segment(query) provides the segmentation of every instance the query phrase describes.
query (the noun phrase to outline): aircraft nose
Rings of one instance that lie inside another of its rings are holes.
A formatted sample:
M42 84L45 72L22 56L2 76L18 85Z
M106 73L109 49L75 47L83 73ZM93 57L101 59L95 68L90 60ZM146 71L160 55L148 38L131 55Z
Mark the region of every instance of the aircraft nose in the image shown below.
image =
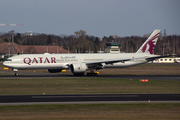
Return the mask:
M7 62L5 60L3 63L4 66L8 67Z

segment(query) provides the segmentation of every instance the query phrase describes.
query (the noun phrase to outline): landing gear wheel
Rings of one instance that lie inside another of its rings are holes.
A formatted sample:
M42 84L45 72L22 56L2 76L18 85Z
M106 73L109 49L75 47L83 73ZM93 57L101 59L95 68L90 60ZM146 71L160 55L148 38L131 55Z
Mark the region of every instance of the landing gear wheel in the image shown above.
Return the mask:
M74 73L75 76L84 76L84 73Z
M94 73L94 76L98 76L98 74L96 73Z
M99 74L95 73L87 73L87 76L97 76Z
M15 76L18 76L20 74L16 73L15 72Z
M18 73L18 69L14 69L12 70L16 73L13 75L18 76L19 74Z

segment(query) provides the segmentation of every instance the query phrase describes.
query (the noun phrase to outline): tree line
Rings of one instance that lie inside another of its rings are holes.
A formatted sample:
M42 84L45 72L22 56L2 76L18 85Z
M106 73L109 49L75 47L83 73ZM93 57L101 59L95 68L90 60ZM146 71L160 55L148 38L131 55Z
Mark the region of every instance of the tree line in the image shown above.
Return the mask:
M108 42L112 42L119 43L121 52L127 52L125 53L132 52L136 52L149 36L151 34L147 34L143 36L128 36L124 37L114 36L108 36L110 37L105 36L101 39L98 37L91 35L86 34L86 31L82 30L74 31L74 35L67 35L61 34L63 35L43 34L35 33L31 34L25 33L16 33L14 36L14 42L20 45L57 45L66 49L73 53L92 53L92 52L96 53L99 51L104 51L106 46L107 41ZM180 57L180 35L168 35L167 37L166 30L165 30L160 34L159 39L155 48L155 54L164 55L171 54L175 54ZM11 42L12 40L11 32L5 33L0 32L0 43L5 42Z

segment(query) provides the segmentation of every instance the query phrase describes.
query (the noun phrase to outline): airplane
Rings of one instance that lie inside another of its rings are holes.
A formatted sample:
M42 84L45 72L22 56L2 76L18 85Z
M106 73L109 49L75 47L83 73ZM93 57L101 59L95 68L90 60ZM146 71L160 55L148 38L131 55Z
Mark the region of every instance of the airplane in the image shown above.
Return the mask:
M55 73L60 72L65 69L70 69L71 73L75 75L84 75L87 70L91 70L90 71L87 75L98 75L98 73L93 71L105 68L120 68L133 66L146 63L153 60L164 57L168 57L172 55L161 56L159 55L154 55L154 49L158 39L160 32L160 30L156 29L141 46L136 53L95 53L69 54L51 54L47 53L41 54L25 54L13 56L4 61L3 64L5 66L12 69L15 73L15 76L19 75L18 73L18 69L46 69L50 73Z

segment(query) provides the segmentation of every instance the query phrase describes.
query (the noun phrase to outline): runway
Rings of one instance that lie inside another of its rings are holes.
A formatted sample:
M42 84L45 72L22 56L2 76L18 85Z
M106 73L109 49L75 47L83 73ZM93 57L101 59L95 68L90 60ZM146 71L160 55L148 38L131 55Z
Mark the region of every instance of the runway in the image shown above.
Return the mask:
M44 104L50 103L51 104L55 103L56 104L78 104L89 103L87 104L98 103L131 103L136 102L134 103L153 102L173 102L180 103L180 94L65 94L61 94L59 95L1 95L0 98L0 105L9 105L26 104L35 104L39 103Z
M44 79L57 78L97 78L112 79L142 79L157 80L168 80L173 81L171 80L175 81L180 80L180 75L106 75L90 76L77 76L65 74L44 74L38 73L40 74L24 75L25 74L17 76L11 75L0 75L0 79L16 79L31 78L40 78Z
M138 75L140 74L136 75L128 74L126 75L122 74L118 74L114 75L110 74L111 75L100 74L97 76L86 76L88 75L80 76L74 76L73 74L61 73L39 73L35 72L21 71L17 72L19 73L19 76L15 76L13 71L8 71L2 70L1 72L0 70L1 76L0 74L0 79L15 79L32 78L40 78L44 79L57 78L96 78L113 79L139 79L137 80L141 79L158 80L166 80L175 81L179 80L180 82L180 77L179 73L178 75L152 75L154 74L150 75L149 74L147 75Z

